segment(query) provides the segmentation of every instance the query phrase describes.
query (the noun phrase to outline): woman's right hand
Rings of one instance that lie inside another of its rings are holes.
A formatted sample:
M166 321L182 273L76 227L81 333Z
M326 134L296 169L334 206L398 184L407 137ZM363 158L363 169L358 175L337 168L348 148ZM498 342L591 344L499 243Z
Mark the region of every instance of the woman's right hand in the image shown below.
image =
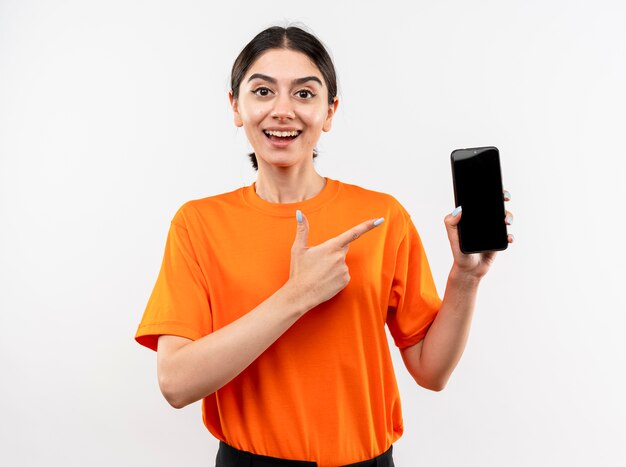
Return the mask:
M350 279L345 259L349 244L362 235L382 223L382 219L365 221L340 235L314 247L307 246L309 224L303 214L297 227L296 238L292 247L290 277L286 284L260 304L234 321L194 341L183 337L168 335L161 335L158 342L158 365L159 384L165 397L172 406L179 408L201 399L221 388L239 374L270 346L306 312L317 305L333 297L347 285Z
M299 295L308 305L308 310L332 298L347 286L350 280L349 271L345 260L348 249L350 243L369 231L383 223L383 218L369 220L357 225L341 234L316 246L308 246L309 223L305 215L297 210L297 228L296 235L291 252L290 278L288 282L295 288Z

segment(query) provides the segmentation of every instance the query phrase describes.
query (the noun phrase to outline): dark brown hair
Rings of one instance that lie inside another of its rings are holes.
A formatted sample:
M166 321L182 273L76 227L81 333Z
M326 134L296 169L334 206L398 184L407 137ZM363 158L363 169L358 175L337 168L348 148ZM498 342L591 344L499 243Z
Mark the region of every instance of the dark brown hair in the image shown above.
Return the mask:
M265 52L271 49L287 49L303 53L308 56L320 71L328 90L328 104L332 104L337 94L337 83L336 72L330 55L320 40L310 33L296 26L285 27L273 26L257 34L244 48L234 62L231 73L231 88L233 99L238 99L241 82L251 65ZM258 164L255 153L249 154L254 169L258 171ZM316 157L317 153L314 149L312 157Z

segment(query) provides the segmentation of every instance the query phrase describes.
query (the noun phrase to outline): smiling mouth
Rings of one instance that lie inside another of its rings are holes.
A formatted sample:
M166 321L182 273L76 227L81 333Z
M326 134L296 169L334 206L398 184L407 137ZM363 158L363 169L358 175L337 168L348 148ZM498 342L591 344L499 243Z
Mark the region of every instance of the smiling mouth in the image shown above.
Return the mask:
M264 130L264 133L269 139L277 141L292 140L299 136L301 132L300 130L285 131L271 130Z

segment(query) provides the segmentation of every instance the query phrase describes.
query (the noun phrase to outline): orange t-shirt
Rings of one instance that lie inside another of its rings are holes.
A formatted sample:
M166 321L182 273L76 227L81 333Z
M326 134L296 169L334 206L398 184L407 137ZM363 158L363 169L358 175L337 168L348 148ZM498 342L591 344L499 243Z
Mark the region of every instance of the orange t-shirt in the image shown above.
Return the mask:
M225 326L250 311L284 285L289 275L290 251L296 232L295 209L303 210L310 224L309 245L316 245L368 219L384 217L385 223L351 243L346 258L351 278L346 288L333 298L309 311L236 378L203 400L203 420L212 435L236 448L259 454L290 459L314 461L321 466L335 466L357 462L377 456L387 450L402 434L403 426L399 395L384 327L386 322L397 346L405 348L422 340L441 305L419 236L406 211L393 197L329 179L321 194L302 202L285 204L268 203L257 196L253 185L224 194L184 203L172 220L161 270L136 335L138 343L156 350L159 335L176 335L195 340Z

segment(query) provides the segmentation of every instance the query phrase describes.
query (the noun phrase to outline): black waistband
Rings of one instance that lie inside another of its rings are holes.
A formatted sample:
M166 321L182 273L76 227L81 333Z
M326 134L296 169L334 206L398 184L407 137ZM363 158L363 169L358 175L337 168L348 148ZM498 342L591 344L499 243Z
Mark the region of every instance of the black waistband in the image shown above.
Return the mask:
M223 442L220 442L217 458L216 467L314 467L318 465L314 462L283 459L255 454L237 449ZM392 452L392 446L386 452L372 459L339 467L393 467Z

